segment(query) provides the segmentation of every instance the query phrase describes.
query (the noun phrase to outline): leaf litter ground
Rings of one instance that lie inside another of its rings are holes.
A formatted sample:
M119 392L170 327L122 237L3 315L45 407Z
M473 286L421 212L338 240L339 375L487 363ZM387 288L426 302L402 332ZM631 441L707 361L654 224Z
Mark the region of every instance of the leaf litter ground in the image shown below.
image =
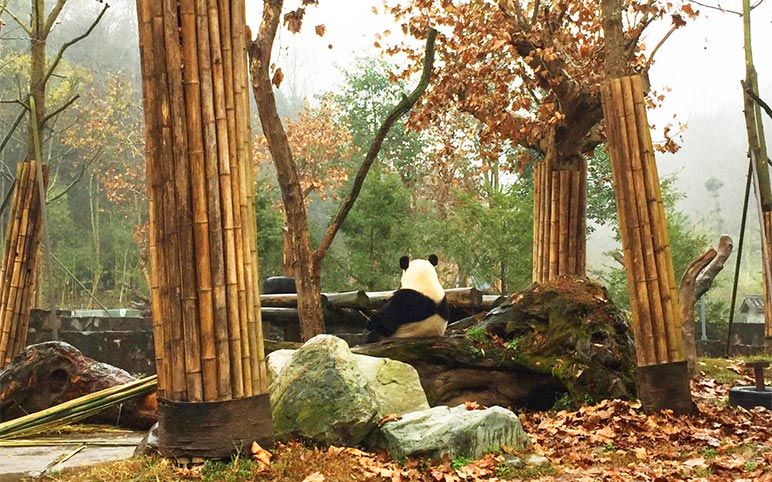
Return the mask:
M727 406L729 383L752 384L740 362L708 361L711 369L720 364L720 373L704 372L692 382L692 392L700 414L692 416L676 416L670 413L646 415L637 402L608 400L573 411L523 413L520 418L533 443L533 451L544 454L552 461L553 467L516 469L505 462L505 454L490 454L477 461L458 459L433 463L416 459L394 461L382 454L375 454L352 448L328 447L311 447L298 443L280 444L270 453L254 446L251 458L244 455L231 463L210 463L188 468L179 468L165 460L141 458L94 467L90 469L48 479L63 482L91 480L107 482L121 480L149 481L205 480L252 481L332 482L357 480L376 481L418 481L441 482L520 480L555 481L741 481L772 482L772 411L761 408L749 410Z

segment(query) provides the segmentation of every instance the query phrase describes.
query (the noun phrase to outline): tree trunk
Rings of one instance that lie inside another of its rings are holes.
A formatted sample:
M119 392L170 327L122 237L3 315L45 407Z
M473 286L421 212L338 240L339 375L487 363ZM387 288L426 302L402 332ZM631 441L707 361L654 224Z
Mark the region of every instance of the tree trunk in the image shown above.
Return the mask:
M31 55L29 89L36 106L36 115L34 119L30 116L28 132L28 140L27 159L34 159L33 121L37 124L38 131L42 133L43 122L42 121L46 114L46 81L45 77L46 61L46 51L47 33L44 28L45 18L45 0L33 0L31 22L30 51ZM38 160L42 162L43 158Z
M701 256L690 264L682 278L679 291L679 307L681 315L683 340L686 359L690 376L694 376L696 372L696 366L697 354L694 329L695 321L695 303L708 291L715 277L723 268L724 263L731 253L733 246L731 238L725 235L719 241L718 250L710 248Z
M272 48L281 12L281 1L276 5L264 1L265 8L258 38L259 46L256 55L252 55L251 66L254 93L264 134L277 172L277 176L281 189L287 224L289 244L293 258L294 272L300 300L298 306L301 322L301 331L304 340L324 332L321 304L321 276L319 267L315 266L314 256L311 247L304 198L292 152L277 109L269 72Z

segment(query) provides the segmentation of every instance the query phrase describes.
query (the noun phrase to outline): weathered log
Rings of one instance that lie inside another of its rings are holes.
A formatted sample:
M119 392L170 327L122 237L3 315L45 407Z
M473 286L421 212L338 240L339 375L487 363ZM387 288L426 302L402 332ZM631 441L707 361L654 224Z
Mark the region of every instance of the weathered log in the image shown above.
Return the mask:
M9 420L30 413L42 410L93 392L137 380L127 372L119 368L99 362L85 356L73 346L63 342L47 342L26 347L9 365L0 372L0 420ZM133 399L120 406L103 411L88 420L144 429L149 428L156 420L156 393Z
M297 294L293 293L284 293L282 294L274 294L260 295L260 302L262 307L283 308L297 308ZM322 304L323 308L327 306L328 302L326 295L322 294Z
M679 306L682 322L682 331L687 364L690 376L694 376L696 372L696 363L697 355L694 329L695 323L695 304L710 288L714 279L723 268L725 261L731 254L733 247L732 239L726 235L720 237L718 249L710 248L703 254L689 265L681 280L679 291Z
M370 301L366 293L362 290L354 291L338 293L322 293L323 303L326 299L330 306L337 308L367 309L369 307Z
M347 308L367 310L377 309L385 304L393 295L394 291L388 291L366 292L359 290L355 291L336 293L325 293L321 294L323 308L331 307L336 308ZM485 308L485 299L480 291L472 287L463 287L461 288L453 288L445 290L449 306L456 308ZM288 293L282 294L260 295L261 306L279 308L297 308L297 294ZM494 295L487 298L487 302L492 305L503 297Z
M450 404L474 400L487 405L495 404L537 410L549 409L559 399L567 394L573 402L580 404L587 400L633 396L634 349L629 326L624 316L608 298L602 287L584 278L560 278L550 283L533 285L526 291L513 296L486 316L481 323L463 332L454 331L444 337L391 340L353 347L355 353L391 358L411 364L417 369L430 404ZM266 351L285 348L297 348L300 344L266 341Z

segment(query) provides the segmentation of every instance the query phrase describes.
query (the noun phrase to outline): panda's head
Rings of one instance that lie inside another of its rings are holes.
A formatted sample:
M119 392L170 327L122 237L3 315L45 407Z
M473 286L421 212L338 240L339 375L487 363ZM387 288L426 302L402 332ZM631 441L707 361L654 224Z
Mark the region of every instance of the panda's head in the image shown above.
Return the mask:
M439 281L435 267L438 263L438 259L436 255L432 254L426 259L418 259L410 260L408 256L403 256L400 260L400 266L403 270L401 281L401 289L411 289L421 293L438 303L445 297L445 292Z

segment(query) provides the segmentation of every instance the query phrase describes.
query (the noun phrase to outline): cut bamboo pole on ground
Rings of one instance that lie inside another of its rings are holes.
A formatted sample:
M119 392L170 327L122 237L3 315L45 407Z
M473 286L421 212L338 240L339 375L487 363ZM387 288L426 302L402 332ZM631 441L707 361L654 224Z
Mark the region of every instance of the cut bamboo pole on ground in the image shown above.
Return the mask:
M639 393L645 409L671 408L680 413L691 413L694 409L690 394L679 312L675 304L677 300L675 279L666 225L666 220L644 101L643 85L640 75L607 81L601 89L621 235L632 315L638 369Z
M225 440L231 435L241 433L243 420L233 420L222 427L219 446L193 453L196 449L178 445L174 435L184 429L179 419L185 404L203 402L239 402L241 409L256 400L258 417L270 417L259 305L251 159L247 79L244 0L137 0L145 112L150 234L151 286L159 393L161 398L162 452L168 456L184 454L211 457L236 448ZM263 439L271 434L251 434ZM218 445L216 436L210 444Z
M38 168L36 160L21 162L17 167L17 177L11 205L11 216L6 230L5 251L2 267L0 271L0 368L6 366L25 347L29 322L31 304L34 297L38 255L40 247L42 222L40 198L40 190L38 186L38 172L42 172L44 184L47 176L47 170Z

